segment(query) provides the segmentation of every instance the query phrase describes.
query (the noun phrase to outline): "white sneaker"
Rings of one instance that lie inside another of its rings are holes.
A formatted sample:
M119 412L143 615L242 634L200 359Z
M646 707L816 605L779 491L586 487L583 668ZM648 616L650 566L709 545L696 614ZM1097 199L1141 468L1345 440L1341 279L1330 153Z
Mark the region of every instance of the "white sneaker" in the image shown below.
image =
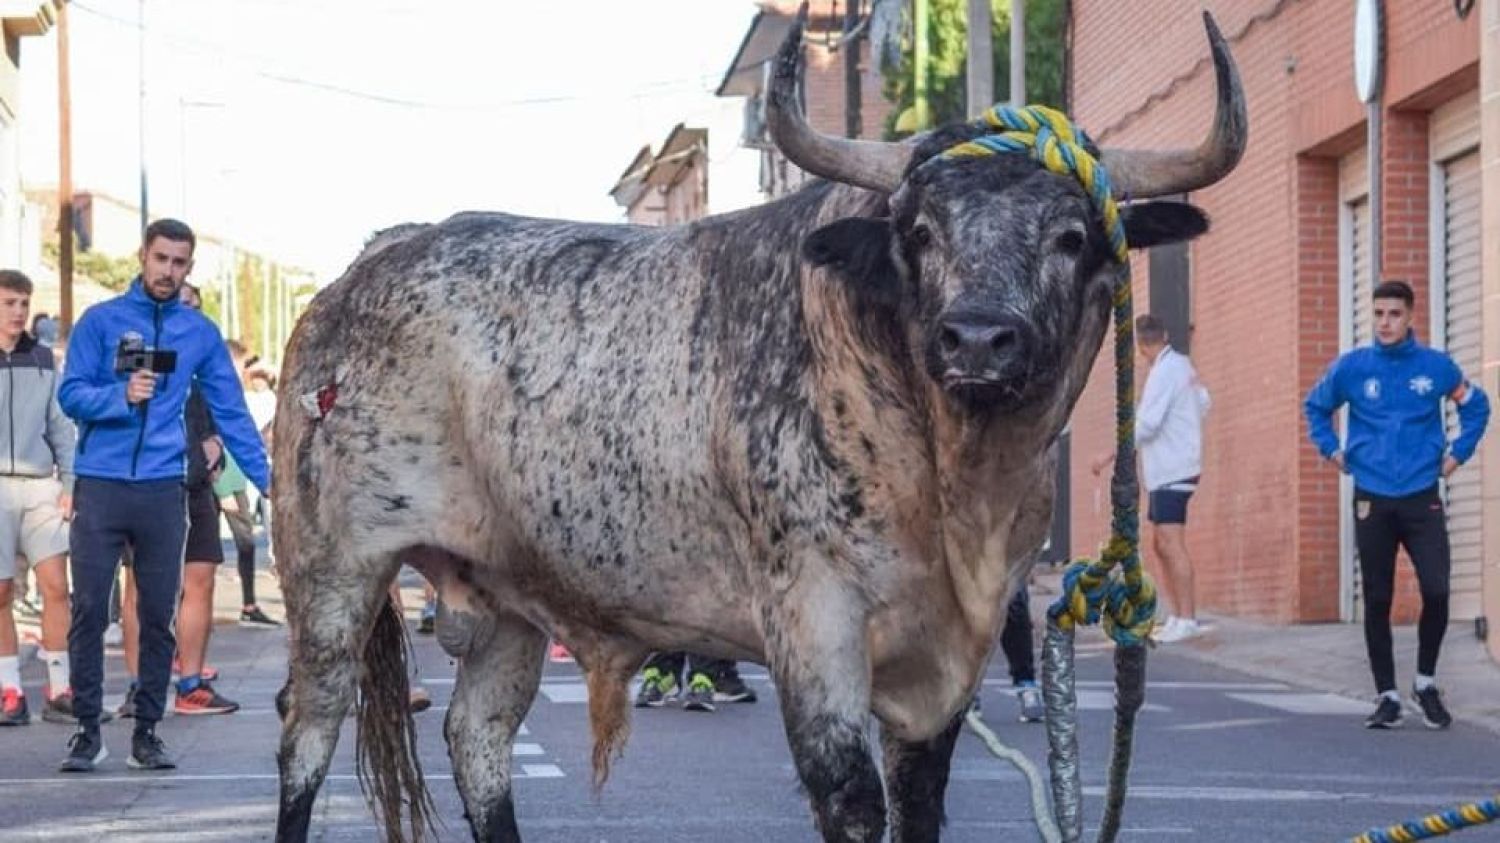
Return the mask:
M1172 643L1190 639L1201 635L1202 629L1196 619L1172 618L1168 625L1156 638L1157 643Z
M103 640L105 646L112 647L117 647L123 645L123 632L119 622L111 622L104 633Z
M1149 636L1152 640L1161 641L1163 636L1168 634L1175 629L1180 620L1175 616L1168 616L1165 620L1155 626Z

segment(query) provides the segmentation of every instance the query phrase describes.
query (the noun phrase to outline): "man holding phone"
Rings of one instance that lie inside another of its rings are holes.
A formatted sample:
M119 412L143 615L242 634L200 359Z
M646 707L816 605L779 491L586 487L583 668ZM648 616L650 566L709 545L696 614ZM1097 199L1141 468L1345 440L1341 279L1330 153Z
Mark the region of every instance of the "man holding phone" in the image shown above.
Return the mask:
M68 641L78 726L61 771L89 772L108 755L98 728L102 709L103 633L108 623L108 603L122 549L130 544L137 590L140 650L135 726L128 766L134 769L169 769L175 766L155 732L163 713L175 644L173 623L182 574L186 533L184 406L191 387L198 386L228 447L246 475L264 494L270 486L266 455L245 404L236 371L216 327L205 316L179 303L179 291L192 269L195 237L188 225L165 218L147 226L140 255L142 271L126 293L86 310L71 336L59 403L79 427L72 535L73 618Z

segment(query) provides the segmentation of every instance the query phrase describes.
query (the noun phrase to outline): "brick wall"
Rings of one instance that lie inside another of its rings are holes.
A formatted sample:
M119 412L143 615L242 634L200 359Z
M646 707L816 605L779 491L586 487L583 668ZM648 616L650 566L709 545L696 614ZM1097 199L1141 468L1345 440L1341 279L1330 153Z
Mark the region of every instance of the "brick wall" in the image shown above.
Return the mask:
M1198 601L1208 611L1286 622L1334 620L1338 617L1338 479L1307 442L1300 401L1339 350L1337 157L1364 143L1364 106L1355 99L1352 78L1352 4L1336 0L1153 0L1149 12L1109 0L1073 0L1075 118L1105 146L1158 147L1196 144L1209 124L1213 80L1199 10L1208 8L1230 41L1248 97L1251 141L1244 159L1230 179L1190 197L1213 218L1213 230L1191 246L1193 360L1215 399L1205 427L1204 479L1192 505L1188 541L1198 574ZM1419 294L1418 326L1427 326L1427 110L1477 80L1477 18L1460 23L1447 3L1392 3L1388 22L1387 108L1382 132L1386 150L1383 257L1386 276L1411 279ZM1108 341L1074 417L1073 547L1087 553L1106 536L1108 513L1107 486L1088 471L1088 462L1108 444L1112 398ZM1409 620L1416 605L1408 571L1402 571L1396 615ZM1144 259L1137 258L1137 312L1145 312Z

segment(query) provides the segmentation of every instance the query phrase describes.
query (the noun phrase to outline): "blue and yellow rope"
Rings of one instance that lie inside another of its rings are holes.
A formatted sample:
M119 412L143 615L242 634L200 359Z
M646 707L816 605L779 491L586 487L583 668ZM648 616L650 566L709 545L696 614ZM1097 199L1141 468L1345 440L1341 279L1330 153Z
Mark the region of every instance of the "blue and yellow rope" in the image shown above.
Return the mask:
M1350 843L1406 843L1446 835L1452 832L1494 821L1500 818L1500 796L1485 801L1465 804L1415 820L1382 829L1371 830L1353 839Z
M1048 171L1077 178L1099 212L1115 258L1124 268L1113 297L1116 379L1116 458L1112 486L1112 534L1097 560L1075 563L1063 575L1063 594L1049 609L1049 614L1065 630L1103 620L1105 631L1120 645L1143 645L1153 626L1156 603L1155 587L1141 569L1139 550L1139 515L1134 453L1134 405L1133 306L1126 237L1120 213L1106 170L1086 148L1092 145L1086 134L1058 110L1035 105L1024 108L994 106L972 124L990 132L947 149L942 155L947 158L981 157L1002 154L1025 154L1042 164Z

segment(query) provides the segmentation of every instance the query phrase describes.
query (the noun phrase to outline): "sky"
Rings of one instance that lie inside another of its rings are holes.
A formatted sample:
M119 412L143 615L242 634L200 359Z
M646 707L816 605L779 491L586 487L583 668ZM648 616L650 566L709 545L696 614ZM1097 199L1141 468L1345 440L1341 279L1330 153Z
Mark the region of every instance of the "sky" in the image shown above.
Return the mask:
M657 148L677 122L709 128L711 211L728 210L757 202L758 154L738 146L743 100L713 96L757 10L752 0L573 0L565 3L510 0L77 0L69 3L74 188L138 200L142 155L139 89L144 76L146 94L144 148L150 213L180 217L196 228L315 272L323 284L336 278L372 232L397 223L436 221L460 210L488 210L596 221L624 220L608 191L644 143ZM20 136L23 180L29 188L55 185L58 177L56 29L46 37L22 39ZM145 74L138 72L144 30Z

